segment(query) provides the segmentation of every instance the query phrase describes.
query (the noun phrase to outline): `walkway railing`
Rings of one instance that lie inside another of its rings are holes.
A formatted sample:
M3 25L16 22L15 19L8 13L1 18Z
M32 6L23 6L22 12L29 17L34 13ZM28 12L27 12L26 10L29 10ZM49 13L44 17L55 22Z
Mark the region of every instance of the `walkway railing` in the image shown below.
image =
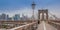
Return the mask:
M11 30L36 30L38 25L37 22L34 22L24 25L17 27L10 29Z
M47 22L58 30L60 30L60 23L55 22L51 21L49 21Z

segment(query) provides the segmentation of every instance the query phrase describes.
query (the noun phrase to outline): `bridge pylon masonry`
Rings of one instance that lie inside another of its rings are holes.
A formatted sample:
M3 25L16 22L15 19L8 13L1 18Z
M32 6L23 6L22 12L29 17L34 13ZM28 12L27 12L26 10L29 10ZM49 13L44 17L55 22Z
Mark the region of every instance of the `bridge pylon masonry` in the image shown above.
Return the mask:
M38 22L40 23L42 21L48 21L48 9L41 9L43 10L38 10ZM43 19L47 18L46 19L46 20ZM42 19L41 17L42 14ZM45 16L46 14L46 18Z

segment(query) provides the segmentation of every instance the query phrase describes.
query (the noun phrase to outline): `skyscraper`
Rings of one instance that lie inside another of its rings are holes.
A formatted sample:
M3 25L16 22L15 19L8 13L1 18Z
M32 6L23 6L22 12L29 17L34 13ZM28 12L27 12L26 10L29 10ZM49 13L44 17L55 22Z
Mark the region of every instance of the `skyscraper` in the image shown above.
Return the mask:
M6 17L6 20L12 20L11 16L10 18L8 14Z
M22 18L20 19L24 20L28 20L28 16L23 14L22 13Z
M1 20L6 20L6 14L3 13L1 16Z
M15 14L14 18L13 16L14 20L20 20L20 14Z

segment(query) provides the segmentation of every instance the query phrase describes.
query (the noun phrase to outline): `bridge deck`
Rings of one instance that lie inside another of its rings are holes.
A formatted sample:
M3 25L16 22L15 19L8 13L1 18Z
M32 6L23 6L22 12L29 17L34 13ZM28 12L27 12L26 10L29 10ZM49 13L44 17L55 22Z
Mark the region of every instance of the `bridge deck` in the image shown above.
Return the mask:
M58 30L56 28L49 24L43 21L42 20L41 25L40 23L37 30Z

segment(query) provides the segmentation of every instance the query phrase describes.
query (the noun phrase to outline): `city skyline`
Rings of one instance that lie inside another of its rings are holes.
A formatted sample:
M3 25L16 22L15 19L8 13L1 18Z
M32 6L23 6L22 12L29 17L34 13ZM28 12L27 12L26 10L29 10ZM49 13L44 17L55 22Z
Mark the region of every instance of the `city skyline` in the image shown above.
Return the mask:
M26 15L31 16L32 14L32 7L31 9L32 0L0 0L0 14L3 13L10 14L8 15L12 16L16 14L23 14L24 13ZM53 14L54 14L58 17L60 17L59 14L60 16L59 12L60 14L60 0L34 0L36 5L35 12L36 14L38 10L38 9L42 9L42 8L44 9L48 9L50 13L51 12ZM29 3L28 4L28 2L29 2Z
M31 19L27 16L26 16L23 14L21 18L20 14L15 14L15 15L11 17L7 14L2 13L1 15L0 13L0 20L24 20Z

